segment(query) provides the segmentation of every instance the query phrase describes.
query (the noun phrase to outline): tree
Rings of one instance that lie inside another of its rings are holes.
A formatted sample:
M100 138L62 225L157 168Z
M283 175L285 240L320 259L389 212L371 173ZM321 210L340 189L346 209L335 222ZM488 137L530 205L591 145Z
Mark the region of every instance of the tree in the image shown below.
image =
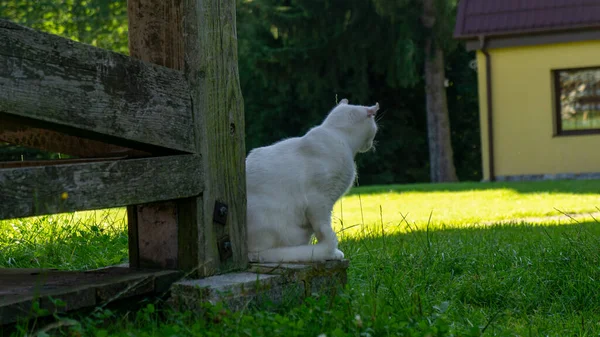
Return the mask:
M410 40L412 45L418 45L422 48L426 103L430 174L430 181L435 182L453 182L458 180L454 163L446 90L446 81L444 55L444 47L449 50L456 46L452 42L453 9L456 5L455 1L447 0L403 0L399 1L373 0L380 15L390 18L402 32L401 37L414 36ZM396 56L405 59L410 59L415 62L402 62L408 66L407 74L415 74L416 54L411 49L409 55L401 54ZM421 14L414 11L420 8ZM406 53L406 49L398 51Z
M432 34L436 21L436 13L434 4L434 0L423 0L423 13L422 22L428 33L425 42L425 66L426 106L427 112L428 134L430 158L430 168L431 180L434 182L452 182L458 180L456 174L453 158L453 152L450 135L450 127L446 94L445 87L446 80L444 64L444 52L440 45L436 43ZM449 34L446 38L452 38ZM447 15L442 18L446 19Z
M127 0L89 0L85 1L69 0L58 1L52 0L38 0L34 1L16 0L2 0L0 4L0 17L41 31L63 36L70 39L124 54L128 54L127 39Z

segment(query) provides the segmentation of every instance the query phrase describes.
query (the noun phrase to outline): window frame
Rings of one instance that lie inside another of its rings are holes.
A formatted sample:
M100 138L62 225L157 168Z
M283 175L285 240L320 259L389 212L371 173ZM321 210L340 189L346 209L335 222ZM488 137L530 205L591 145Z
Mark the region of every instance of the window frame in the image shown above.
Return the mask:
M561 95L560 76L560 72L568 71L596 70L600 71L600 65L596 66L579 67L569 68L552 69L552 73L554 100L554 123L555 127L554 134L556 136L590 135L600 134L600 127L591 129L565 130L562 129L562 117L561 115L562 107L560 99Z

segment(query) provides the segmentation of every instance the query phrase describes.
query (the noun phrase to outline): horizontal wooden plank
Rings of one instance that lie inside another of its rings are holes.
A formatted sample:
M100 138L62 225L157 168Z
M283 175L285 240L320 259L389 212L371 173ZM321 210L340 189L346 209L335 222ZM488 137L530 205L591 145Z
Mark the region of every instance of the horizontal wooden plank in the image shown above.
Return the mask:
M0 269L0 325L15 322L20 319L31 317L31 309L33 301L39 301L41 309L46 309L50 314L55 311L65 312L87 307L92 307L138 295L144 295L163 292L172 283L181 278L181 272L169 270L154 271L133 269L121 267L112 267L86 271L70 271L18 269ZM62 307L56 307L49 297L62 300L66 305Z
M43 33L18 25L6 20L0 20L0 112L26 117L50 123L48 128L62 126L113 137L140 144L145 144L187 152L194 152L194 137L192 128L191 103L188 84L180 71L148 63L112 52L50 34Z
M76 164L19 168L0 169L0 219L5 219L56 213L106 208L184 198L199 195L203 189L203 182L201 168L201 161L197 155L182 155Z
M119 158L115 157L110 157L108 158L85 158L67 159L45 160L39 160L17 161L0 161L0 169L7 168L27 167L40 166L47 166L60 165L80 163L84 163L104 161L123 159L126 159L126 157Z

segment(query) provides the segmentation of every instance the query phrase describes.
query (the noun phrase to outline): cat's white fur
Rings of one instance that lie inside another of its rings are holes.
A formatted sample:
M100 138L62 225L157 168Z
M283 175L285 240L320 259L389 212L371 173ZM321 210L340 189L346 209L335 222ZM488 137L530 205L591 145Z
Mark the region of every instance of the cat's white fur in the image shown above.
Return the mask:
M348 104L348 99L343 99L330 112L322 123L308 131L304 136L286 139L266 147L257 148L251 151L246 159L248 248L250 261L271 262L304 262L333 259L341 259L345 256L338 248L338 240L331 224L331 212L336 201L347 192L354 182L356 172L354 158L358 152L365 152L371 149L377 129L375 115L379 108L378 103L371 107ZM311 245L310 240L314 233L317 239L317 244Z

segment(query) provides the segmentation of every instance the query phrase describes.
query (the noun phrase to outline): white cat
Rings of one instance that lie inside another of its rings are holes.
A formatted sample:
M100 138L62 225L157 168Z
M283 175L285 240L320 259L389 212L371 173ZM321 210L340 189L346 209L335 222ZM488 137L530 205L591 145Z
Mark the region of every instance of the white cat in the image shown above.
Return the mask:
M247 204L247 223L249 259L255 262L305 262L321 260L336 260L343 259L344 255L338 248L338 240L331 224L331 213L335 202L349 190L354 181L356 172L354 158L358 152L365 152L371 149L378 128L375 119L379 106L377 102L375 106L348 105L348 99L344 99L333 108L322 123L308 131L304 136L286 139L269 146L254 149L249 154L246 160ZM313 232L318 240L317 244L309 244Z

